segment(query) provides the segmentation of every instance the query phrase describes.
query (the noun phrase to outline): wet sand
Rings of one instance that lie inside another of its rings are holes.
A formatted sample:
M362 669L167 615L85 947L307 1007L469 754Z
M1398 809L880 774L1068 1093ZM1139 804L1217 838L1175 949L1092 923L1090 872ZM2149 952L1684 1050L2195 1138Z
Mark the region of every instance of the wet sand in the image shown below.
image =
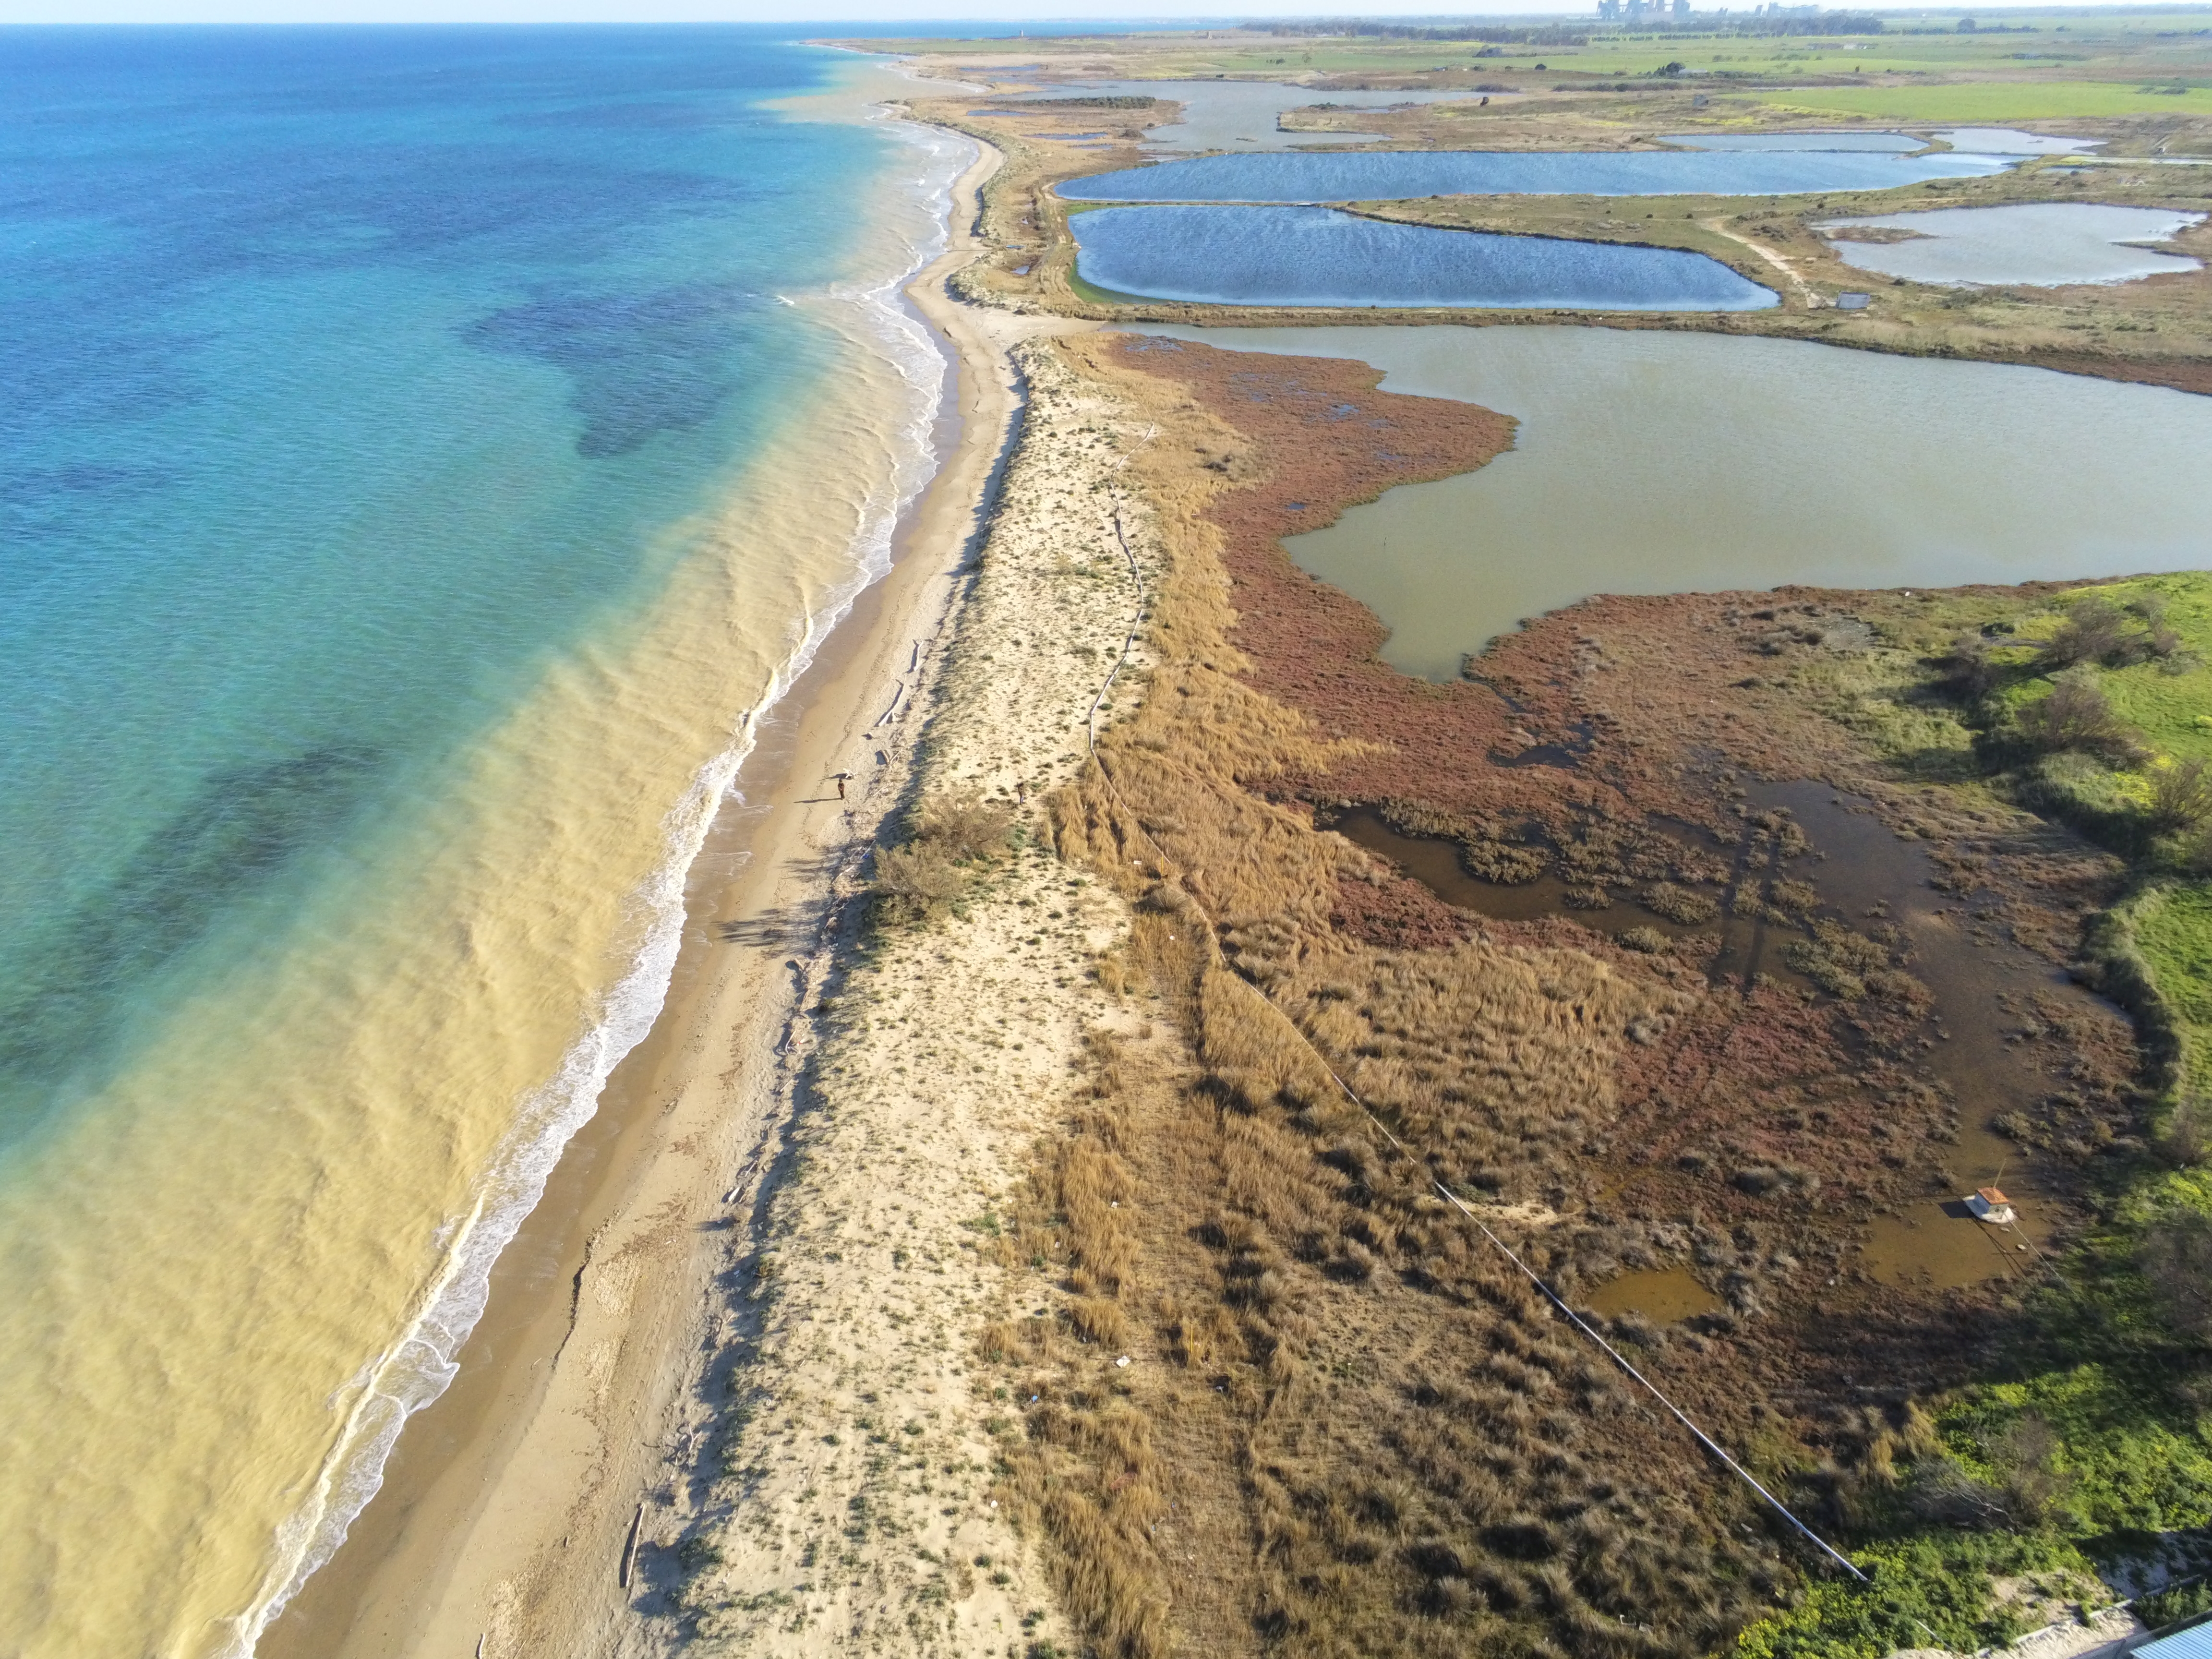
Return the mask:
M918 644L934 638L949 614L949 574L966 558L1018 394L994 319L955 305L945 295L945 277L973 255L974 196L1000 158L989 150L957 184L948 251L908 289L912 301L956 352L957 444L901 531L893 572L864 595L772 718L739 782L748 805L727 808L691 875L687 934L661 1019L611 1079L597 1116L568 1147L538 1208L497 1267L489 1304L447 1394L409 1424L375 1497L338 1553L270 1629L257 1651L273 1659L410 1654L604 1652L627 1606L620 1576L635 1518L663 1475L672 1411L702 1336L712 1243L776 1109L780 1036L793 1007L792 962L836 873L856 860L889 800L869 785L889 729L872 723L907 686ZM849 801L827 779L850 772Z

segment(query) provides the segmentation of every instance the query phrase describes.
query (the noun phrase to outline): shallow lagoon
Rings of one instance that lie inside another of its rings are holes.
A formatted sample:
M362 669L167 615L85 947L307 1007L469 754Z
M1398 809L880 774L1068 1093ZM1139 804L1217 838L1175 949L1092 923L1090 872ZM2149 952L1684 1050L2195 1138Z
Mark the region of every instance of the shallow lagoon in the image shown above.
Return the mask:
M1056 186L1064 199L1082 201L1314 203L1413 198L1437 194L1758 195L1889 189L1934 179L1988 176L2009 165L1996 159L1958 154L1913 156L1849 151L1786 152L1664 151L1623 152L1362 151L1210 155L1092 175Z
M1876 243L1838 240L1834 252L1849 265L1929 283L2007 283L2037 286L2125 281L2160 273L2201 269L2196 259L2124 244L2168 240L2176 231L2203 221L2203 214L2081 203L2039 203L1980 208L1959 208L1835 220L1814 225L1816 231L1858 226L1917 232L1912 240Z
M1277 130L1278 118L1286 111L1326 103L1342 108L1384 108L1476 98L1473 92L1322 90L1273 82L1188 81L1114 81L1074 85L1062 94L1149 96L1177 100L1184 105L1182 121L1153 129L1145 136L1146 146L1180 150L1246 149L1261 152L1376 141L1382 135L1360 132L1285 132Z
M1662 134L1663 143L1692 150L1754 153L1815 151L1907 154L1927 148L1925 141L1910 135L1887 131L1863 132L1814 132Z
M2039 135L2008 128L1971 127L1938 131L1932 137L1952 146L1954 150L1981 155L2023 156L2079 154L2097 150L2106 145L2106 140Z
M1078 271L1086 282L1121 293L1194 302L1299 306L1551 307L1598 310L1752 310L1774 306L1778 296L1706 256L1684 251L1387 223L1328 209L1304 206L1145 205L1107 208L1071 215L1070 224L1079 243Z
M1764 588L1790 582L1887 588L2203 568L2212 557L2200 510L2203 456L2212 452L2212 399L2021 368L1892 356L1774 339L1574 327L1158 329L1219 347L1364 360L1387 371L1386 389L1471 400L1518 417L1517 447L1477 472L1401 488L1287 545L1300 566L1368 603L1394 630L1382 654L1405 671L1442 679L1498 633L1589 594Z

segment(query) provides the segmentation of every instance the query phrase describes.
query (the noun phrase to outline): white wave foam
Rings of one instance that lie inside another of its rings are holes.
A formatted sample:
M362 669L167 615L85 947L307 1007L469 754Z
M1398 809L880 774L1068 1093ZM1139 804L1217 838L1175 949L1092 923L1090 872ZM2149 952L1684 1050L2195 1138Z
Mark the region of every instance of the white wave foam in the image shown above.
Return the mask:
M261 1588L246 1608L230 1621L222 1659L249 1659L266 1627L342 1544L352 1522L380 1488L387 1461L407 1419L440 1397L459 1371L458 1353L485 1310L494 1266L538 1202L567 1144L592 1116L615 1066L647 1036L663 1008L682 939L687 879L724 799L735 796L738 774L756 744L760 716L782 701L864 590L889 570L897 523L937 469L932 433L940 405L944 362L927 328L900 302L902 289L947 246L952 184L976 151L969 140L896 118L878 106L869 114L925 153L916 184L934 234L905 244L903 269L882 280L833 287L824 297L851 308L863 334L895 365L911 397L907 418L897 428L890 478L869 489L853 542L854 568L821 608L794 623L792 647L760 703L739 716L727 746L702 767L663 821L665 857L632 898L646 925L629 967L605 999L599 1018L569 1048L556 1076L526 1099L495 1152L470 1211L445 1229L445 1254L403 1332L331 1400L343 1421L303 1504L278 1527Z

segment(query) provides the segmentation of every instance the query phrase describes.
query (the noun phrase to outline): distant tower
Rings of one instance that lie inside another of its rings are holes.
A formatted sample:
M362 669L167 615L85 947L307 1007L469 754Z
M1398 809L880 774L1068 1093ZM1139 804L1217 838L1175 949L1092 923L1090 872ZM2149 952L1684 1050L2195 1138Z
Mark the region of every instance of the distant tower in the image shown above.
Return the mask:
M1620 15L1621 0L1599 0L1598 15L1601 21L1619 21Z
M1677 21L1687 20L1691 13L1691 6L1690 0L1672 0L1672 15Z

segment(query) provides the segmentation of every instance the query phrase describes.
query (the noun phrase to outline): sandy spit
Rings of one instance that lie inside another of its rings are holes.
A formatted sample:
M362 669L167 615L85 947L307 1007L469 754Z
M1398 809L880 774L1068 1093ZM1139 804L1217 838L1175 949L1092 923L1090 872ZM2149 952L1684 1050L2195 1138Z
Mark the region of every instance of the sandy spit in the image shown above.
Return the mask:
M915 740L944 698L952 637L969 638L983 513L1024 399L1018 338L1071 325L975 311L948 298L945 280L974 257L976 192L1002 158L988 149L955 185L949 247L908 289L957 356L961 439L903 529L893 572L866 593L766 727L744 779L750 806L725 815L695 873L685 942L661 1021L612 1079L597 1118L569 1148L538 1212L499 1266L489 1305L447 1394L410 1424L373 1502L341 1550L262 1638L263 1659L381 1659L406 1655L554 1656L659 1651L684 1638L678 1592L704 1556L679 1546L701 1528L697 1472L726 1461L701 1438L719 1427L699 1398L729 1358L732 1264L787 1189L794 1110L844 913L856 911L866 847L915 784ZM885 1317L881 1288L864 1283L853 1352L868 1369L884 1364L915 1327ZM848 1170L834 1202L890 1201L914 1169L868 1158ZM844 1319L848 1297L821 1286L813 1324ZM1062 775L1058 759L1028 768L1030 780ZM1053 685L1094 677L1068 662ZM994 713L993 742L1016 736ZM954 1200L941 1181L929 1185L933 1202ZM827 779L848 772L848 799ZM805 1328L795 1295L781 1304ZM952 1308L938 1310L951 1343Z
M1141 1017L1093 983L1096 957L1127 938L1128 911L1116 896L1032 843L1006 857L948 917L830 941L776 1183L730 1238L712 1310L717 1334L669 1481L678 1498L654 1536L669 1543L640 1607L650 1616L632 1652L1004 1654L1048 1641L1072 1650L1033 1538L1017 1528L994 1468L1024 1405L975 1356L980 1331L993 1321L1059 1315L1067 1293L991 1248L1036 1140L1063 1130L1088 1032L1140 1035ZM1069 781L1084 762L1090 710L1136 618L1135 561L1149 586L1161 564L1150 510L1118 489L1123 460L1148 428L1042 342L1014 348L1030 390L1024 433L992 530L927 698L910 781L913 799L969 791L1020 805ZM1103 726L1141 697L1145 663L1133 655L1098 716ZM1148 1346L1132 1349L1131 1364L1156 1364Z

